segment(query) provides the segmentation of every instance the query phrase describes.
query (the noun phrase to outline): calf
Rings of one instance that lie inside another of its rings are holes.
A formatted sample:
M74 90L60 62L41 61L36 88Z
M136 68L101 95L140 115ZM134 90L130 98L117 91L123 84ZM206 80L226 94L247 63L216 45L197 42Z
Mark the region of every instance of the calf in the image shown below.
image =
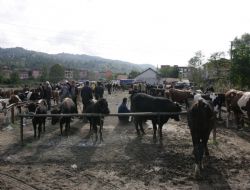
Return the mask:
M187 118L189 127L191 132L192 139L194 150L193 152L195 157L195 175L198 175L202 166L202 162L204 151L206 155L209 155L209 150L208 152L207 144L211 130L213 129L214 125L215 118L213 109L213 105L207 101L201 98L193 104L188 112Z
M173 102L166 98L160 97L155 97L142 93L137 93L131 97L131 112L181 112L181 108L178 104ZM168 118L173 118L174 120L179 121L179 115L177 114L172 114L174 115L169 115L149 116L134 116L134 120L137 133L139 136L140 132L138 126L139 124L141 132L144 133L144 130L142 125L143 121L150 120L152 121L154 132L154 138L156 137L157 125L158 123L158 127L160 138L162 138L162 126L170 119Z
M51 110L51 114L69 114L76 113L75 104L71 98L65 98L62 102L59 108L54 108L56 109ZM60 122L60 131L62 136L63 125L65 124L65 132L67 136L70 128L70 124L71 118L70 116L64 116L60 117L56 116L53 116L52 119L52 125L55 125L59 120Z
M98 102L93 103L87 107L86 112L87 113L92 113L109 114L110 112L108 106L108 102L103 98L102 98L97 101ZM87 116L88 121L89 119L90 125L90 130L93 129L96 135L96 141L97 139L97 125L101 126L100 127L99 131L101 140L102 138L102 132L104 117L96 116Z
M43 99L42 99L38 101L38 104L32 103L29 104L28 107L29 112L34 112L36 114L47 114L47 111L48 109L46 101ZM37 124L38 126L38 138L40 138L40 137L42 130L42 125L43 127L43 132L45 132L45 128L46 118L45 116L40 116L42 117L34 117L33 116L32 121L34 132L34 137L35 139L37 136L36 130L37 132Z

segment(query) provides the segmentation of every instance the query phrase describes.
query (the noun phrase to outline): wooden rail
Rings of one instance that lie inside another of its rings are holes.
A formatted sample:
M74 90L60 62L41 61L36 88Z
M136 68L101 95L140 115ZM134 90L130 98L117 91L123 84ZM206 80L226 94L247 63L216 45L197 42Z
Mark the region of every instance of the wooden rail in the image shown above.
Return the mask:
M168 116L175 115L182 115L187 114L187 111L182 111L184 112L148 112L124 113L113 113L109 114L91 113L73 114L18 114L18 117L20 117L20 137L22 145L23 143L23 128L24 124L23 123L23 118L38 117L76 117L86 116L103 117L122 116L155 116L170 115Z

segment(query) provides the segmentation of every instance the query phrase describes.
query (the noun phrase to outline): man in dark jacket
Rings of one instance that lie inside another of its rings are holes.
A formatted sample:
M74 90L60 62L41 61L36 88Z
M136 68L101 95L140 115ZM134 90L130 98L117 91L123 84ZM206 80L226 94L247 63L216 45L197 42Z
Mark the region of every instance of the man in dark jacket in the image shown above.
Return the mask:
M83 112L85 112L84 110L86 110L86 109L91 103L92 98L93 100L93 94L92 90L89 86L89 81L86 81L84 86L81 91L81 94L83 106L85 108L83 108Z
M122 103L119 107L118 109L118 113L130 113L130 111L127 107L127 98L123 98L123 102ZM119 121L124 122L129 122L129 116L118 116Z
M104 90L103 85L102 87L101 82L97 82L97 85L94 91L95 99L98 100L101 98L103 98Z

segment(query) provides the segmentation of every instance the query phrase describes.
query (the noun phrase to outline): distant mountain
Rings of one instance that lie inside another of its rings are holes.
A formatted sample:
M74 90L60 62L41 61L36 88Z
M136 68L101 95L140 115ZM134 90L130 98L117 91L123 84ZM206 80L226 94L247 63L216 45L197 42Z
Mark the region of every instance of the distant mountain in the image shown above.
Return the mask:
M107 59L99 57L86 55L82 54L81 55L77 54L60 53L58 54L50 54L39 52L27 50L23 48L18 47L14 48L0 48L0 65L7 65L13 68L25 68L36 69L34 68L40 69L45 66L50 67L55 64L62 64L65 68L80 69L85 69L95 71L103 71L110 70L115 73L124 73L124 72L128 73L132 71L132 70L141 71L151 68L155 69L154 65L144 64L136 64L123 61Z

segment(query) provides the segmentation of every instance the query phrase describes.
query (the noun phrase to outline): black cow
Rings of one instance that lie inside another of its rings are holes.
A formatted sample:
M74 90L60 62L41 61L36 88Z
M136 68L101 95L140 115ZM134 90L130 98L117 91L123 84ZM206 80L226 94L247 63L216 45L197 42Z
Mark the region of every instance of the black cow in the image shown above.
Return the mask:
M43 99L42 99L38 101L38 104L32 103L29 104L28 107L29 112L34 112L36 114L47 114L47 104L45 100ZM45 127L46 117L42 116L40 117L34 117L33 116L32 121L34 132L34 138L36 138L37 134L36 132L37 128L37 124L38 126L38 137L39 139L42 131L42 125L43 127L43 132L45 132Z
M55 109L51 110L51 114L69 114L76 113L76 108L75 104L71 98L65 98L62 102L59 108L53 108ZM67 136L70 128L70 124L71 118L70 116L65 117L67 116L57 117L59 116L53 116L52 119L52 125L55 125L59 120L60 122L60 131L62 136L63 123L64 125L65 123L65 132Z
M102 98L97 101L98 102L93 103L87 107L86 112L87 113L92 113L109 114L110 112L108 106L108 102L103 98ZM97 139L97 125L101 126L100 127L99 131L101 140L102 138L102 129L103 125L104 117L94 116L87 116L88 121L89 119L90 125L90 132L93 129L96 135L96 141Z
M131 96L131 112L181 112L181 109L178 103L173 102L166 98L160 97L155 97L142 93L138 93ZM157 123L160 137L162 137L162 126L170 119L168 118L173 118L174 120L179 121L179 117L178 113L173 115L169 115L153 116L134 116L135 128L136 126L137 133L139 136L140 132L138 126L139 124L141 132L144 133L142 122L147 120L151 120L153 125L154 133L154 137L156 137Z
M188 123L191 133L194 150L193 152L195 157L195 173L196 175L200 173L200 169L202 168L202 161L204 153L209 156L209 152L207 146L208 139L212 129L213 129L215 120L214 109L212 104L204 99L201 98L193 104L188 112L187 119L188 119Z

